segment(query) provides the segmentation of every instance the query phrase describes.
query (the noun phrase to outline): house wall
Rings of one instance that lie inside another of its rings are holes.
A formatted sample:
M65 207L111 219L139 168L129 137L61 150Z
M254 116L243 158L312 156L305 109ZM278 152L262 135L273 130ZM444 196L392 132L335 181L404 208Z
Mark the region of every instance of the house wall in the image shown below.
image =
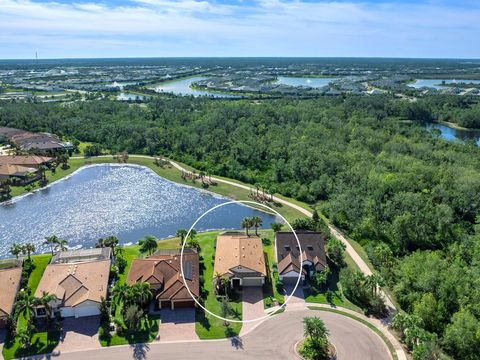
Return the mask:
M91 301L86 301L74 307L61 307L60 312L62 317L75 317L96 316L100 314L99 305L98 303Z

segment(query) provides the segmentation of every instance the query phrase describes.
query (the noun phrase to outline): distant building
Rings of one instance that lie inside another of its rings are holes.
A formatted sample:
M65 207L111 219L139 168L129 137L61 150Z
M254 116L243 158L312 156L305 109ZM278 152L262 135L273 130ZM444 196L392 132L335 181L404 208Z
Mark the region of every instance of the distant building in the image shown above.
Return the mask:
M218 274L229 279L233 287L244 286L261 286L265 283L266 269L265 258L261 239L256 236L248 236L239 232L225 232L220 234L217 238L214 268L214 274Z
M199 256L194 250L186 249L183 255L183 271L186 283L183 280L181 273L180 251L178 250L160 250L151 256L145 259L134 259L128 274L127 284L131 285L140 282L144 282L149 283L154 295L157 304L160 309L164 308L171 309L190 307L194 307L196 304L187 289L186 285L194 297L199 297L200 289Z
M49 157L39 156L26 156L7 155L3 156L0 156L0 179L13 179L14 184L23 185L30 183L39 179L41 176L39 169L42 165L50 166L54 159Z
M304 281L314 275L315 272L322 271L327 265L325 249L325 237L321 232L300 231L296 231L297 236L301 246L302 261L300 264L300 250L295 236L293 232L276 232L276 255L278 271L280 280L287 284L295 284L300 275L303 282Z

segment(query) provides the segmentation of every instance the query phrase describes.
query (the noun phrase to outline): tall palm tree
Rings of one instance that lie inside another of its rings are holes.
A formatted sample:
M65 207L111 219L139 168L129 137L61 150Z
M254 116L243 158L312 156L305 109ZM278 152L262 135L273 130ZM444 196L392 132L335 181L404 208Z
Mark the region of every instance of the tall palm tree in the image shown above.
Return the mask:
M150 255L158 248L157 239L153 236L149 235L139 241L140 249L141 253L147 253Z
M68 249L68 241L63 239L58 239L56 243L56 247L54 248L58 251L62 251L61 252L69 250Z
M132 304L139 303L139 304L143 305L147 302L152 298L152 292L150 288L150 284L146 282L141 282L133 284L127 291L127 294L128 302Z
M45 309L47 317L46 316L47 325L52 315L52 308L50 303L58 299L58 298L54 295L44 291L42 291L42 293L40 297L39 298L35 298L34 301L36 304L41 306Z
M38 303L37 299L28 292L23 290L19 292L16 303L16 306L19 313L32 314L34 310L34 308L37 304Z
M252 227L252 223L251 218L247 217L243 218L241 223L241 227L245 229L247 237L249 234L248 230Z
M112 249L112 253L115 257L116 251L116 247L117 247L119 243L119 239L115 236L110 236L106 238L103 240L104 247L109 247Z
M176 236L180 238L180 245L182 245L182 247L186 236L188 232L186 229L180 229L176 231Z
M51 235L53 236L45 237L44 245L50 246L52 255L53 256L55 246L58 242L59 239L58 238L56 235Z
M215 287L217 291L217 293L220 289L222 276L217 270L214 275L214 281Z
M189 237L192 241L196 236L197 234L197 231L194 229L193 228L190 232Z
M128 285L127 285L123 283L117 282L112 291L112 298L116 300L118 304L122 304L126 302L127 292L129 288Z
M46 176L46 172L48 169L49 168L44 165L40 165L38 169L39 172L41 176L41 182L42 186L47 184L48 181Z
M27 255L29 261L31 261L31 254L33 251L34 253L36 249L34 244L32 243L27 243L22 246L22 253Z
M304 333L305 337L310 337L313 341L317 341L321 339L326 337L329 333L329 332L324 323L322 319L318 317L306 317L303 319L304 327Z
M13 255L18 259L20 254L24 253L23 252L23 245L17 244L18 243L13 243L10 248L10 253Z
M251 218L251 221L255 229L255 235L258 236L258 228L262 226L263 221L261 217L257 216L255 216Z

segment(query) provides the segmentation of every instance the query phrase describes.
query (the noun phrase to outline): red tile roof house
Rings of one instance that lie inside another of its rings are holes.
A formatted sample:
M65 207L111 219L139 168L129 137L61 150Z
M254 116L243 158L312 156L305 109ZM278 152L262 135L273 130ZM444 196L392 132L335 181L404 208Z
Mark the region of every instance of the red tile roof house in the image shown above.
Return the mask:
M92 256L87 260L85 260L84 253L90 254L96 250L100 253L103 249L87 249L85 250L68 251L69 257L59 257L57 262L49 264L46 268L35 293L35 297L40 297L43 291L56 296L57 300L52 303L53 312L52 316L57 315L64 317L75 317L94 316L100 314L99 306L102 298L106 299L107 295L111 261L110 258L105 259L103 256ZM37 307L35 311L37 317L41 318L46 316L45 308Z
M0 330L6 326L7 318L13 314L15 301L21 282L22 270L22 266L15 266L7 268L0 270Z
M145 259L137 259L133 260L127 279L127 284L131 285L138 282L146 282L150 284L156 303L160 309L165 308L172 309L190 307L194 307L196 304L189 293L183 280L180 267L180 254L179 250L160 250ZM193 250L189 249L185 249L183 256L183 269L188 288L195 298L198 298L200 293L199 255Z
M14 184L19 184L24 185L39 179L41 175L38 170L41 165L49 166L55 159L50 157L36 156L15 156L8 155L4 156L0 156L0 179L6 179L10 178L14 180Z
M303 283L317 272L323 270L327 265L325 250L325 235L319 232L301 231L296 231L302 250L302 262L300 265L300 251L295 237L293 232L277 232L275 244L276 250L276 257L279 276L280 280L285 284L295 284L301 271L301 278Z

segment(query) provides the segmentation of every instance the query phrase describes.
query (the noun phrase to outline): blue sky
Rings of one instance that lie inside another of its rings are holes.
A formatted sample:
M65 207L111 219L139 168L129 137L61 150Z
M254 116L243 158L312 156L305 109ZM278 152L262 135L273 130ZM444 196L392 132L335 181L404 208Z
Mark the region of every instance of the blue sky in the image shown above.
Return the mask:
M218 56L319 56L480 58L480 0L339 0L335 1L315 0L117 0L0 0L0 58L33 58L36 50L41 58L106 57Z

